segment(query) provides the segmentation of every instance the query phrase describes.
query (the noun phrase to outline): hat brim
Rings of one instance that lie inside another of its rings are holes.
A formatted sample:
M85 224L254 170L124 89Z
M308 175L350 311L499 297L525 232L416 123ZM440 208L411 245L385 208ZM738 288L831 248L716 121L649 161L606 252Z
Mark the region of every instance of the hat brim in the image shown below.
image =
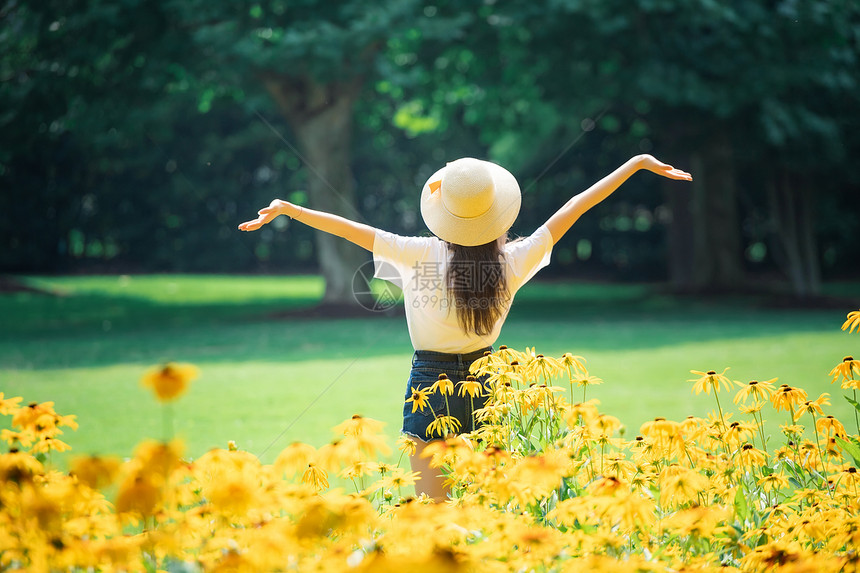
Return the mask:
M518 216L521 204L521 192L515 177L503 167L490 162L482 161L491 172L495 189L493 204L483 213L475 217L465 218L454 215L447 210L442 201L442 189L432 193L429 184L442 179L445 167L434 173L423 186L421 197L421 214L429 230L443 241L465 246L474 246L486 244L499 238L509 230Z

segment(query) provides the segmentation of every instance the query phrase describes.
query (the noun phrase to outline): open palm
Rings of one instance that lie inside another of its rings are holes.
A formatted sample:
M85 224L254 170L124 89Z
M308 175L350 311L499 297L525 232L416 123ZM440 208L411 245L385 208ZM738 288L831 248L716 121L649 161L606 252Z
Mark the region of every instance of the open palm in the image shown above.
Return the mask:
M254 231L267 224L277 217L281 213L278 209L278 200L276 199L268 206L258 211L259 216L255 219L241 223L238 227L239 230L246 231Z
M644 155L640 157L642 162L641 168L646 169L654 173L671 179L692 181L692 175L680 169L675 168L670 165L661 162L652 156L650 155Z

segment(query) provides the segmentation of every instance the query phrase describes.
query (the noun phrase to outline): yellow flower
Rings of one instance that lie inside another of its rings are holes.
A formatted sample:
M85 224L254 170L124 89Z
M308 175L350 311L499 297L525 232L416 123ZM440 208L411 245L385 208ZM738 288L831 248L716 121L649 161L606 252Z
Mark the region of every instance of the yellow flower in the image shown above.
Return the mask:
M0 415L13 415L17 412L20 407L19 403L22 401L22 397L4 398L4 393L0 391Z
M302 477L302 482L311 485L315 490L320 491L329 487L329 484L326 472L312 463L309 463Z
M401 488L410 486L415 484L418 479L420 479L420 472L408 472L398 467L393 470L390 474L383 478L382 483L383 487L387 489L394 488Z
M820 417L823 413L821 406L830 404L828 393L822 393L819 398L813 401L805 401L794 414L794 420L797 421L804 413L818 414Z
M40 476L44 474L45 470L41 463L33 456L13 448L7 453L0 455L0 484L17 483L19 484L32 482L36 476Z
M451 416L437 416L435 420L429 424L425 434L431 437L435 434L437 434L441 437L447 436L449 434L455 434L459 432L461 425L458 419Z
M499 349L496 354L503 362L507 364L511 364L511 362L517 361L520 357L520 353L513 349L508 348L506 345L500 345Z
M848 312L847 319L840 329L844 330L848 330L851 334L856 327L860 334L860 310L856 311Z
M739 464L744 467L759 467L766 464L766 457L764 452L755 448L752 444L744 444L738 454Z
M643 423L639 431L644 435L653 438L674 436L680 433L681 427L677 422L669 421L662 417L658 417L651 421Z
M162 487L154 482L151 475L144 472L144 468L138 468L127 476L120 485L117 495L115 505L118 514L133 514L144 518L153 514L162 497Z
M149 440L140 443L135 450L135 460L140 463L140 472L150 476L157 476L162 479L166 479L180 464L183 450L182 441L176 440L169 442L160 442Z
M51 401L41 403L31 402L25 407L18 408L14 413L11 422L12 426L21 429L34 429L39 420L53 420L57 415L53 407L55 402Z
M726 440L736 443L743 441L745 441L755 435L756 425L748 422L732 422L728 427L725 433Z
M306 468L308 464L316 459L317 450L311 445L300 442L294 442L283 449L277 457L274 463L275 469L280 473L284 473L289 476L294 475Z
M757 401L748 406L746 405L740 405L739 408L740 412L746 414L754 414L760 412L765 404L766 403Z
M781 474L775 472L758 480L757 483L762 486L765 491L779 490L789 488L789 482L788 478Z
M600 378L586 373L586 374L572 378L572 381L576 383L579 387L586 387L592 385L598 385L603 383L603 380Z
M829 374L833 377L831 383L835 383L841 376L842 379L841 389L860 389L860 360L856 360L851 356L845 356L842 362L832 369Z
M803 403L807 400L807 395L804 390L783 384L775 392L771 397L771 401L774 407L777 411L781 410L792 411L794 407Z
M429 389L430 394L438 391L442 395L452 395L454 390L454 383L448 378L446 374L443 373L438 375L437 381L433 383Z
M70 474L76 476L80 482L85 484L93 489L100 489L112 483L116 479L121 463L118 458L110 456L105 457L93 455L90 456L80 457L73 459L70 467Z
M705 491L708 485L708 479L694 470L675 465L663 469L659 475L660 495L660 501L664 506L673 501L678 504L683 504L697 499L698 494Z
M490 373L496 370L500 364L504 363L500 358L489 351L485 351L483 357L476 360L470 365L469 370L473 375L480 375Z
M336 434L341 434L345 436L358 436L367 433L379 434L384 430L385 423L374 419L355 414L351 418L332 428L332 431Z
M703 372L692 370L690 372L699 376L699 378L687 381L695 382L693 389L697 395L703 391L708 395L712 388L719 393L720 385L725 386L726 390L730 390L733 384L731 380L724 375L728 368L718 374L712 370L707 372Z
M769 400L774 391L773 383L779 379L774 378L770 380L761 382L753 380L739 390L734 397L734 403L738 404L741 400L745 404L748 398L752 397L755 402L764 401Z
M145 387L151 388L160 402L168 402L176 399L186 391L189 383L199 376L199 370L191 364L177 363L171 362L159 367L153 367L146 372L141 379L141 384Z
M827 435L831 434L842 437L846 436L846 432L842 423L832 415L819 417L816 421L816 429L820 432Z
M860 472L858 472L857 468L849 467L838 473L836 477L838 484L842 487L851 489L855 494L860 486Z
M574 355L568 352L561 357L558 362L563 369L567 371L569 377L572 378L577 374L581 372L587 374L587 370L585 366L586 359L580 356Z
M31 448L31 453L48 453L52 451L62 452L70 450L71 446L56 438L50 437L45 437L40 440L36 441Z
M472 375L466 377L466 380L459 382L460 387L458 395L464 398L467 394L471 397L480 397L483 393L483 385Z
M398 449L409 456L413 456L415 454L417 447L417 442L404 434L399 437L397 441Z
M425 389L417 389L412 386L412 396L406 400L407 403L412 402L412 413L416 412L417 409L423 412L424 408L429 405L428 399L429 391Z
M688 536L694 536L704 538L713 538L719 531L718 526L723 523L731 517L731 511L727 508L719 505L705 506L694 505L692 507L680 510L661 521L663 527L677 535Z
M534 373L535 377L541 376L546 383L562 369L562 365L554 358L544 356L543 354L537 354L527 362L526 367Z

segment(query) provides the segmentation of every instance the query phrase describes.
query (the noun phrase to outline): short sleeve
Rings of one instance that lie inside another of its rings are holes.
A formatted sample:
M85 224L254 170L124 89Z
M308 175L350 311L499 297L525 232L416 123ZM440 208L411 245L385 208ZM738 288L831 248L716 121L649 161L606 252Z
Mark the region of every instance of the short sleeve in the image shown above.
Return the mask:
M552 236L546 225L540 227L530 236L520 240L509 243L505 246L504 250L508 271L508 287L514 292L527 282L541 269L549 265L553 246Z
M420 262L428 260L432 257L434 249L442 247L441 241L434 237L412 237L402 236L377 229L373 246L374 270L374 277L388 281L400 288L404 288L404 280L411 276L411 270Z

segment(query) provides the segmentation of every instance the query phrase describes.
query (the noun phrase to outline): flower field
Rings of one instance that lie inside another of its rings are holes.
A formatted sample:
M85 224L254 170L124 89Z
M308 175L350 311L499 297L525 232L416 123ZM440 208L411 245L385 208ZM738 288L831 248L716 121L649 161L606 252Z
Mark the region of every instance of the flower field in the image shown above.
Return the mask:
M476 377L488 377L490 399L476 413L477 431L436 442L428 449L438 470L447 476L452 498L443 504L404 495L420 476L408 470L405 456L415 444L401 437L399 465L378 462L392 451L376 421L356 416L334 428L339 439L319 448L300 443L289 445L270 466L232 445L189 461L176 440L142 442L127 460L97 456L75 457L62 440L63 432L76 429L75 416L55 412L52 402L33 403L0 394L0 412L8 422L0 437L9 447L0 457L0 571L454 571L854 571L860 568L860 410L855 393L860 385L860 361L848 355L828 373L845 395L809 397L803 389L776 380L732 381L728 371L693 371L690 389L715 405L709 417L673 421L658 417L642 425L636 436L622 435L619 421L587 397L589 386L604 382L586 370L586 359L568 354L555 358L503 347L471 365ZM172 401L179 399L198 372L191 365L169 364L145 372L142 380L164 404L165 434L171 432ZM439 382L433 392L476 394L482 389L472 380ZM857 411L853 420L838 420L826 412L831 400L849 399ZM434 429L444 439L457 423L437 411ZM778 437L765 434L764 416L785 421ZM842 330L860 333L860 310L849 314ZM328 487L332 474L353 482L351 492ZM57 456L71 456L68 474L54 468ZM428 407L426 394L420 392L412 398L414 408Z

